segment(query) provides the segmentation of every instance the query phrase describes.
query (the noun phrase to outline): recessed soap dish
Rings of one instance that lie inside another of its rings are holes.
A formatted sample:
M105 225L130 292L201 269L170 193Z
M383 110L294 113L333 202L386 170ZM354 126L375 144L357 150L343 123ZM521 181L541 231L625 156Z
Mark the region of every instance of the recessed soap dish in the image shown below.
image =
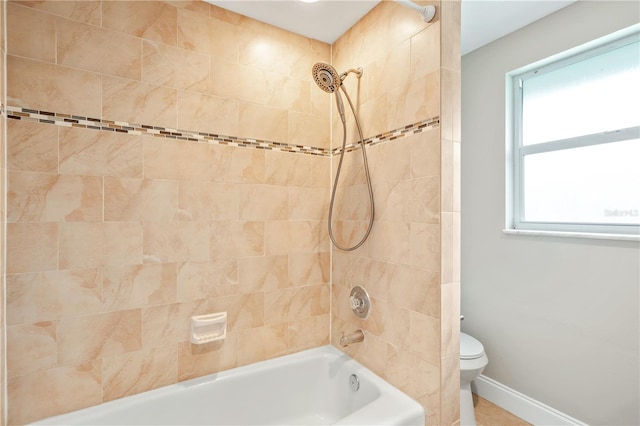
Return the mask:
M221 313L216 313L191 317L191 326L190 341L194 344L202 344L220 340L226 338L227 312L219 312Z

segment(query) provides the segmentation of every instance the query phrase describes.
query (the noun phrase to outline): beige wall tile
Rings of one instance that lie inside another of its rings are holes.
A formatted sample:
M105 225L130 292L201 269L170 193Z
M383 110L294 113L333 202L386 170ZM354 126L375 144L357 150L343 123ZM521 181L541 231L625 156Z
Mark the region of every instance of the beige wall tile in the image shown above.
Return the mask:
M328 188L310 188L288 187L289 193L289 219L296 220L311 220L326 219L328 215L329 201L330 194Z
M442 54L442 67L452 70L460 71L461 67L460 42L461 1L450 1L448 2L442 2L440 15L442 16L441 24Z
M328 187L328 182L327 175L329 168L329 159L324 157L297 154L293 153L267 151L265 154L265 183L273 185L279 185L303 187Z
M313 113L311 106L311 90L321 91L308 81L304 81L290 78L274 73L266 72L266 94L265 103L268 105L289 110L291 112L295 112L320 116L323 120L323 131L328 132L328 117L326 109L322 110L322 114ZM308 71L310 75L311 66Z
M440 22L436 21L422 31L411 37L411 78L414 79L420 77L438 69L440 66Z
M27 59L20 58L9 55L7 63L7 80L12 83L8 85L7 102L11 105L47 111L79 115L86 117L101 117L101 78L99 74Z
M265 324L272 324L303 319L312 316L325 314L329 313L329 285L317 285L270 291L265 293Z
M131 179L104 177L104 221L144 221L167 222L175 220L178 214L177 206L178 190L178 184L174 181L144 179Z
M9 380L7 384L8 404L8 424L23 424L47 417L77 410L102 403L102 393L101 360L55 368L28 375L15 377Z
M61 269L69 269L99 267L118 264L137 264L142 263L142 227L140 223L131 222L90 223L76 222L78 223L61 223L59 246L59 264Z
M294 111L289 111L288 122L289 127L287 140L292 144L323 148L330 148L330 143L328 121L323 117L316 116L309 114L301 113Z
M440 219L440 179L437 177L426 177L411 180L411 197L410 206L408 210L408 219L413 222L439 223Z
M56 327L56 322L47 321L30 324L26 324L11 326L7 327L7 376L11 377L27 375L56 367L57 359L56 352L57 348Z
M191 261L178 264L177 279L177 300L180 302L192 301L236 294L240 293L238 277L238 262L234 259L216 259L218 260L197 262Z
M239 122L244 124L238 130L238 137L254 138L271 141L288 143L288 125L289 121L287 111L283 109L275 108L244 102L239 102Z
M55 18L48 14L43 13L31 8L24 7L12 2L7 2L7 53L10 54L53 63L56 63L56 55Z
M283 323L245 330L239 333L238 350L238 364L243 365L275 357L286 353L289 339L288 327L286 323Z
M101 177L85 176L70 176L25 172L9 172L8 177L9 189L7 193L7 221L14 222L102 221L102 192L103 183Z
M143 81L152 84L202 92L207 92L209 88L209 64L210 60L208 56L168 46L155 42L143 41L143 72L142 77Z
M60 129L59 155L60 159L59 170L61 174L72 174L95 176L107 176L141 178L143 171L143 149L141 136L97 131L89 129L71 128Z
M411 198L412 194L412 180L405 179L396 181L384 182L375 185L374 192L375 218L382 221L407 221L409 217L409 211L410 207L408 202ZM341 203L337 205L338 217L345 219L350 217L362 220L368 220L369 214L369 201L367 187L366 185L358 185L361 204L355 212L351 212L351 216L347 214L343 216L340 212L347 206L355 203L346 195L348 191L344 191L345 195L340 199Z
M94 25L100 25L101 19L101 4L97 2L82 0L76 1L72 0L64 1L34 1L28 0L26 1L15 1L20 5L33 8L59 16Z
M387 342L399 347L407 347L410 343L410 336L407 332L410 328L410 311L388 302L384 300L372 298L372 310L370 318L365 321L364 327L370 332Z
M188 342L182 342L178 344L178 380L182 381L233 368L237 366L237 333L228 333L226 338L222 341L213 342L199 345L195 345Z
M411 177L415 178L431 176L439 176L441 169L441 150L440 133L437 128L426 129L421 133L412 136L406 139L410 143L410 161Z
M408 267L402 267L392 271L390 280L393 284L395 291L389 292L389 301L398 306L436 318L440 318L440 301L441 295L440 276L438 271L430 271Z
M50 173L57 173L58 169L58 127L54 126L19 120L9 119L7 123L7 170L15 170Z
M377 56L375 61L366 67L366 73L363 73L363 81L360 83L364 86L363 95L364 100L373 100L387 94L392 89L400 87L406 87L409 82L410 74L414 68L410 66L412 47L409 39L405 41L383 54L380 52ZM380 84L381 80L385 84Z
M454 424L460 419L460 393L459 388L460 376L459 355L450 355L452 356L443 357L441 363L441 424Z
M222 135L240 135L239 115L238 102L234 99L229 99L192 92L183 91L179 91L178 96L178 127L182 129L186 129Z
M411 223L410 227L410 239L411 265L414 267L434 271L438 271L440 267L440 226L437 224L421 223Z
M209 55L217 60L232 62L238 62L238 27L228 23L212 17L208 17L200 14L183 9L178 10L178 47Z
M6 225L7 232L6 255L6 272L11 273L44 271L57 269L58 263L58 241L59 225L55 223L14 223Z
M264 183L265 179L265 151L256 149L248 149L219 145L210 145L210 158L211 180L215 182L254 183Z
M151 179L191 180L208 181L210 172L208 160L209 150L209 145L202 143L196 143L180 141L164 140L150 136L143 137L144 155L144 178Z
M277 28L251 20L244 20L241 24L238 36L238 57L237 61L241 64L261 69L265 71L273 72L283 76L289 76L290 66L290 56L295 55L295 49L292 48L293 44L287 48L286 32Z
M157 1L142 2L138 1L107 1L102 3L102 23L103 27L146 39L156 41L171 46L175 46L177 42L177 10L174 6Z
M289 342L288 352L295 352L320 346L330 344L330 315L326 314L289 322L288 324Z
M208 17L210 13L210 9L216 8L216 7L200 0L163 0L163 4L164 3L177 7L176 8L188 10L202 14ZM235 15L239 17L241 15L237 15L232 12L228 12L229 15ZM212 11L211 16L215 16ZM217 8L217 9L224 10L224 9Z
M272 105L272 102L267 102L267 95L266 88L269 80L266 81L265 72L258 68L241 65L236 62L218 60L217 58L211 61L210 93L216 96L261 104L267 104Z
M441 283L444 284L453 282L453 265L454 261L453 230L454 223L453 218L454 213L442 212L441 217L441 274L442 272Z
M102 287L103 301L103 310L108 311L122 310L171 303L177 301L177 268L175 262L165 264L129 265L117 265L104 268L104 278Z
M369 157L370 165L371 170L375 170L372 174L372 180L374 183L395 181L409 178L411 167L410 159L411 151L409 141L402 139L389 143L383 143L366 150ZM362 153L354 150L353 155L357 158L355 166L362 170L363 164L361 159Z
M453 283L443 284L441 287L441 357L454 355L459 359L460 308L460 283Z
M234 220L239 218L239 194L240 190L239 185L220 183L196 181L179 181L179 194L178 205L179 213L178 218L185 221L198 220Z
M265 223L258 221L215 221L211 223L210 234L210 259L261 256L265 254Z
M457 212L461 212L461 144L458 142L453 142L453 155L451 168L453 169L453 174L452 178L453 182L452 195L452 211Z
M57 52L56 59L58 64L80 69L140 80L142 68L142 45L140 39L109 30L64 19L58 18L56 24L56 42Z
M141 310L132 310L98 314L81 317L60 319L57 329L58 345L58 365L65 365L94 360L139 350L142 346L141 321Z
M331 258L329 252L319 252L321 253L303 254L292 254L288 256L289 262L289 284L296 286L326 283L330 283L330 266Z
M204 261L209 259L209 236L207 232L209 221L204 222L151 223L147 222L143 223L144 235L144 259L145 263L163 263L181 261Z
M143 83L138 81L103 75L102 80L102 114L105 119L124 121L129 123L154 125L175 128L177 123L177 94L175 89Z
M265 253L269 255L288 254L315 253L329 250L328 241L328 234L326 230L326 223L318 221L279 221L274 220L266 222L265 241Z
M7 275L6 279L7 303L6 308L7 324L18 324L52 320L90 314L101 311L103 302L102 273L100 269L52 271L32 273L12 274Z
M102 365L103 385L103 401L108 401L169 385L177 382L178 372L177 352L174 346L159 348L147 348L137 351L111 357L105 359Z
M412 353L419 358L424 360L433 365L440 366L440 321L435 318L412 311L410 313L410 327L409 331L410 339L410 348Z
M275 220L288 218L289 204L289 195L288 188L280 186L266 185L256 185L246 184L239 187L239 213L240 219L247 220Z
M453 141L442 139L441 142L441 210L444 212L449 212L453 211L454 184L453 151Z
M371 233L369 242L367 249L370 257L377 260L403 264L410 264L410 227L408 223L398 222L377 222Z
M238 261L238 287L242 293L254 293L260 291L266 291L289 287L289 275L288 256L283 255L281 256L271 256L240 258Z
M408 86L397 88L389 92L389 104L390 106L388 128L393 129L397 128L429 118L439 116L440 114L440 75L438 70L431 73L411 81Z

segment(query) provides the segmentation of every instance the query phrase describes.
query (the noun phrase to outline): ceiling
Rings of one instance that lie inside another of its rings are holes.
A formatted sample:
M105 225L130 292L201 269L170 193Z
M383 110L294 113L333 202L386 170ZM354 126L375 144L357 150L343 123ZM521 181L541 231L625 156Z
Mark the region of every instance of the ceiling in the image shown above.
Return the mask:
M207 0L208 2L232 11L295 33L331 44L377 4L380 0L322 0L315 3L306 3L301 1L235 0ZM461 54L465 54L554 12L570 4L576 0L537 0L533 1L515 0L462 0L461 31ZM421 19L417 12L416 19Z

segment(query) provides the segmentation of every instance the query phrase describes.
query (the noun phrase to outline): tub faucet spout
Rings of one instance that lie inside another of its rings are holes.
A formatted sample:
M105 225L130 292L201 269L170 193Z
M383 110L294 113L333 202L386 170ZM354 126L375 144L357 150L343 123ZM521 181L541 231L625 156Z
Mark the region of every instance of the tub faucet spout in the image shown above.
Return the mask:
M342 337L340 339L340 344L343 348L353 343L358 343L363 341L364 339L364 335L363 330L359 329L351 333L347 334L342 333Z

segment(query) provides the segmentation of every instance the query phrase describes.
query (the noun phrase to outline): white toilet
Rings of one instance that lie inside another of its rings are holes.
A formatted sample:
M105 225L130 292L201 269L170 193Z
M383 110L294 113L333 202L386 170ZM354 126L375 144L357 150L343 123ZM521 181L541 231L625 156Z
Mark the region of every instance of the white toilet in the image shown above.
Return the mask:
M460 335L460 426L475 426L476 424L471 388L471 382L479 376L488 363L488 359L481 342L471 336L461 332Z

